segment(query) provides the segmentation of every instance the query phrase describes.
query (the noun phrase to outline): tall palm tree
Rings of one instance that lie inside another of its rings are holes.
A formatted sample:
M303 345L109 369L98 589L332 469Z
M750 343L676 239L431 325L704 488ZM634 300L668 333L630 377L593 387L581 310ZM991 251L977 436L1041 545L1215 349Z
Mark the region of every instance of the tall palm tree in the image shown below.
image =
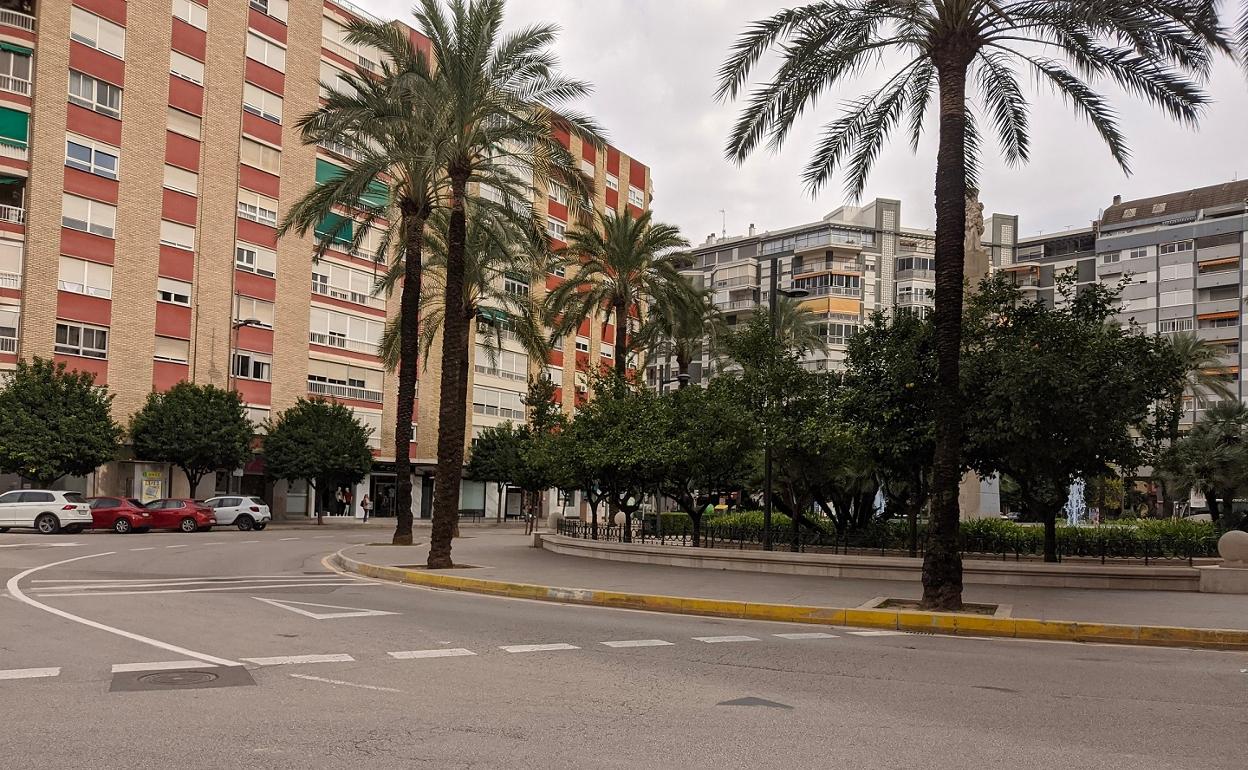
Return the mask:
M827 346L823 318L803 304L799 299L780 295L777 299L776 309L773 318L775 335L787 348L803 354L810 352L827 352ZM755 312L764 314L770 312L765 308L759 308Z
M1111 105L1088 84L1102 77L1147 100L1181 122L1194 124L1207 98L1199 86L1208 76L1213 50L1228 51L1230 43L1218 20L1215 0L1105 0L1101 2L1039 2L1035 0L826 0L779 12L752 25L739 39L720 71L719 98L738 97L765 54L776 49L780 55L775 76L752 92L727 144L727 156L741 162L763 142L778 150L801 115L829 90L850 81L895 53L900 65L878 89L848 104L844 114L826 125L803 177L812 194L825 185L838 167L848 167L847 190L854 199L861 194L873 164L890 133L904 120L912 145L916 147L935 93L939 127L935 192L936 216L936 304L934 318L938 364L932 516L923 574L925 608L956 609L962 604L961 560L957 547L962 409L958 393L967 187L975 178L981 136L968 104L968 90L976 94L1000 141L1005 160L1014 165L1029 159L1028 109L1016 70L1021 68L1058 93L1097 130L1124 171L1128 170L1128 150Z
M689 383L689 371L694 358L699 356L704 347L709 348L713 357L717 352L726 327L723 317L712 301L710 289L694 289L687 303L671 304L666 303L649 308L649 312L637 331L635 343L636 347L648 351L652 360L666 361L674 357L677 368L679 387L684 389Z
M429 81L435 120L445 133L445 145L440 145L436 160L449 184L449 212L446 234L447 252L443 291L446 302L443 320L441 390L432 531L428 563L429 568L451 568L451 543L458 512L464 453L467 376L466 351L475 310L464 302L468 197L470 184L485 184L502 193L508 203L531 202L530 184L556 179L569 188L572 213L589 204L590 188L569 152L557 139L556 126L589 141L601 144L596 124L589 118L565 108L569 102L589 94L588 84L560 75L556 58L550 51L558 29L552 25L534 25L503 35L504 0L447 0L421 0L414 12L419 29L429 40L437 67Z
M318 232L317 259L337 240L358 248L370 231L381 231L376 259L402 267L398 357L399 376L394 449L397 480L395 544L411 544L412 534L410 451L412 414L417 382L418 311L422 287L422 253L425 225L446 190L445 178L433 161L440 141L429 99L430 62L412 43L411 38L392 25L356 22L348 29L351 42L373 46L383 52L379 77L359 72L345 76L346 89L323 84L329 95L320 108L298 121L305 145L331 141L348 150L345 172L313 188L289 209L278 234Z
M598 212L596 227L577 227L569 231L567 245L561 252L567 261L576 265L576 272L547 295L547 311L557 335L575 332L583 321L594 318L605 308L607 321L615 324L614 367L621 378L628 367L629 354L639 348L637 336L629 334L629 319L645 306L653 313L673 318L697 302L692 286L679 272L681 263L673 251L690 245L675 226L654 222L648 210L636 218L626 210L622 215L614 212Z

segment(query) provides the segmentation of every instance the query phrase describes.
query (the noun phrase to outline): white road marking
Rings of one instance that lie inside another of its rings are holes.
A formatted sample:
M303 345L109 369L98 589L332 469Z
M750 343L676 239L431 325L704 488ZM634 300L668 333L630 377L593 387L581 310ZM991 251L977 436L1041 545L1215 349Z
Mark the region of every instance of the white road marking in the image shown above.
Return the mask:
M319 579L323 577L334 577L340 574L330 571L308 575L230 575L201 577L193 576L164 579L169 581L186 580L192 581L208 579L219 580L239 580L274 579L287 580L304 579L308 580ZM159 578L146 577L148 578L123 579L43 579L30 581L31 583L50 584L85 583L118 583L146 583Z
M573 645L562 643L557 643L553 644L534 644L516 645L500 646L500 649L509 653L519 653L566 650L576 650L581 648Z
M259 540L247 540L243 541L239 542L243 544L250 543L257 543L262 542Z
M389 652L388 655L396 659L402 660L468 656L475 656L476 652L462 648L451 648L449 649L437 649Z
M0 545L0 548L15 548L19 547L32 546L44 548L57 547L75 547L83 545L79 543L64 543L58 542L54 543L34 542L29 543L17 543Z
M192 577L160 579L152 578L146 581L117 581L109 582L83 581L79 583L68 582L57 585L40 585L34 589L47 594L59 591L90 590L123 588L166 587L172 588L191 587L197 585L235 585L243 583L255 584L258 589L269 583L284 583L299 581L310 584L326 580L342 580L343 576L332 574L311 576L301 576L295 575L283 577L261 578L212 577L196 578Z
M791 640L818 639L825 639L838 638L837 635L819 632L805 632L801 633L784 633L772 634L776 637Z
M106 596L191 593L206 592L238 591L240 590L253 591L261 589L266 590L281 588L300 588L308 586L341 586L348 585L362 587L377 585L366 581L341 580L333 582L314 582L279 584L251 585L239 585L220 587L185 589L139 590L129 591L99 591L95 590L63 593L41 593L40 596L70 597L91 596Z
M308 655L282 656L254 658L242 658L241 660L262 666L343 662L354 662L354 658L348 654L318 654Z
M218 545L223 544L223 541L213 541L209 542L202 543L199 545L205 546Z
M671 646L673 643L657 639L642 639L638 640L610 641L601 642L603 645L614 648L649 647L664 646Z
M729 635L727 636L693 637L694 640L709 643L724 643L741 642L760 641L757 638L743 635Z
M0 670L0 680L9 680L52 677L60 676L61 667L50 667L48 668L37 668L6 670Z
M233 661L194 651L87 619L39 602L27 596L21 589L19 584L22 579L41 570L86 559L116 554L113 552L105 552L68 559L33 567L15 575L6 582L6 590L18 601L71 621L184 656L219 665L228 666L239 665Z
M172 545L164 546L168 549L181 548L189 547L189 545L187 544L181 544L177 545Z
M866 631L848 631L849 634L864 637L879 637L888 636L905 635L905 632L890 630L868 630Z
M154 550L156 547L143 547L141 548L133 548L129 550L133 552L144 551Z
M303 602L274 600L258 597L251 597L257 600L285 610L318 620L396 615L400 613L387 611ZM329 613L310 611L292 605L299 605L303 607L315 607L325 609L341 610Z
M349 682L307 675L297 674L291 674L292 677L307 680L331 684L335 685L346 686L370 690L388 692L399 693L404 692L397 689Z
M280 538L279 541L291 541L298 540L301 538L293 537L288 537L286 538Z
M187 669L195 669L215 666L196 660L179 660L175 661L117 664L113 664L112 673L174 670Z

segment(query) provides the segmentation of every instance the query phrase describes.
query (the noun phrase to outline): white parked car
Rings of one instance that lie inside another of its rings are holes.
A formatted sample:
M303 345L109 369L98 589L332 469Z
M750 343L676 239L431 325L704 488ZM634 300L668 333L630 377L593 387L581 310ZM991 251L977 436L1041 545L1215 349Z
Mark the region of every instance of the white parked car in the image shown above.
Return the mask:
M202 504L213 509L218 525L223 526L234 524L239 530L246 531L254 529L263 530L271 519L271 513L267 504L260 497L236 496L221 496L207 500Z
M72 492L28 489L11 491L0 495L0 533L13 528L32 528L43 534L54 534L63 530L73 535L93 526L91 508L80 493Z

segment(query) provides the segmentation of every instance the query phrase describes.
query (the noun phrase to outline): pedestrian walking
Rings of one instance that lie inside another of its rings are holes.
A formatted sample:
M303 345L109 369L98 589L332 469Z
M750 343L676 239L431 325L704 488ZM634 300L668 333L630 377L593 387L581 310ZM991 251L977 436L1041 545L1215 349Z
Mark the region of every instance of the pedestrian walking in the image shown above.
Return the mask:
M337 487L335 491L335 515L342 515L345 509L345 495L342 487Z
M368 494L366 492L361 501L361 506L363 513L363 522L367 523L372 507L372 503Z

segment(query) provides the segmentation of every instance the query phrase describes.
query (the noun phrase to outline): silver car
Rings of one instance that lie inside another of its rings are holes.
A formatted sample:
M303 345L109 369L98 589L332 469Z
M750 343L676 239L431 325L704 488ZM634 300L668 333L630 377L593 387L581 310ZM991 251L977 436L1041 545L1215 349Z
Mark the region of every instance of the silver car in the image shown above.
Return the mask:
M213 509L218 525L223 526L234 524L240 531L263 530L271 519L270 507L260 498L252 496L226 495L205 500L203 504Z

